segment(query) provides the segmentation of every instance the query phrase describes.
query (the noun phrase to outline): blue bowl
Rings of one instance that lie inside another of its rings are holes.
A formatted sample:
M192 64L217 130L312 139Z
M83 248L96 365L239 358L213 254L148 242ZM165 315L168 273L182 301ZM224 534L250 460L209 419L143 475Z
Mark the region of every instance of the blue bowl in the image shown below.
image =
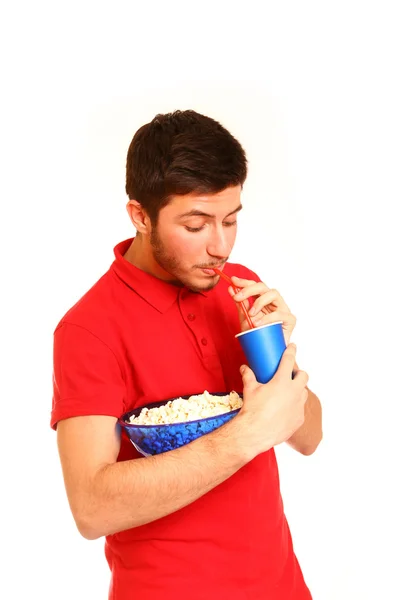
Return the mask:
M224 424L237 415L240 409L236 409L226 413L197 420L178 423L154 425L137 425L127 422L131 416L139 416L143 408L149 408L159 407L178 398L172 398L161 402L157 402L145 405L126 413L119 419L118 423L126 432L133 445L142 455L147 456L154 455L176 449L216 429ZM216 396L225 396L228 392L211 393ZM186 399L190 398L193 394L180 397ZM238 394L241 398L243 394Z

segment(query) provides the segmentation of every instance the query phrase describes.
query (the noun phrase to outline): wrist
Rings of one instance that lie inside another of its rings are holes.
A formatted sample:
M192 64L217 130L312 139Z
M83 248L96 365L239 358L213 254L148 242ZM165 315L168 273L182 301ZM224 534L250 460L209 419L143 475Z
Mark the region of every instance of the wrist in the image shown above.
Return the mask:
M221 428L220 427L221 433L226 438L226 444L244 465L251 461L264 450L258 445L257 434L255 431L249 414L242 408L238 415Z
M243 421L241 410L236 416L227 423L223 425L209 435L210 441L213 446L213 451L223 455L226 460L240 468L252 460L257 454L253 446L251 438L247 432L246 425Z

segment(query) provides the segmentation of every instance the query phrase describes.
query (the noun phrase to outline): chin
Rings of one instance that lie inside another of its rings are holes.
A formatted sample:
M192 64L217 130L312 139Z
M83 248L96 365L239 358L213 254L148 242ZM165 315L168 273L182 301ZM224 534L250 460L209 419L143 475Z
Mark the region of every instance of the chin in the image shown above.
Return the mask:
M217 282L213 282L205 283L201 285L196 285L188 282L186 285L187 288L194 292L204 292L212 290L215 286L216 286Z

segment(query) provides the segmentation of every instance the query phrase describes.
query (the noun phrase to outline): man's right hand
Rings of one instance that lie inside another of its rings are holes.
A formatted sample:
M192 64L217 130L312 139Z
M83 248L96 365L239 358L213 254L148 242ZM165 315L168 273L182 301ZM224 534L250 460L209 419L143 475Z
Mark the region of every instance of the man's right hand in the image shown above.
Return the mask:
M255 456L289 439L292 435L304 422L304 408L308 395L306 387L308 380L308 376L306 372L298 370L295 373L296 348L295 344L289 344L283 355L278 369L273 379L266 384L258 383L252 370L246 365L241 367L244 388L243 393L243 406L236 420L236 426L240 426L240 433L241 443L245 444L248 451Z

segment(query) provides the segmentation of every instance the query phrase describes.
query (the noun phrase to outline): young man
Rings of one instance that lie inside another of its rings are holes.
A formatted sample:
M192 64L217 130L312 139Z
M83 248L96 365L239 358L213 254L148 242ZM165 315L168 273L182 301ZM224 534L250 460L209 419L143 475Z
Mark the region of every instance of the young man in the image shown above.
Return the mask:
M237 140L216 121L191 111L159 115L136 132L128 151L126 176L127 210L138 235L115 246L115 260L108 271L63 318L54 332L54 392L51 425L57 429L58 446L68 498L79 532L89 540L106 536L105 552L112 573L109 599L182 600L309 600L311 596L294 553L291 537L283 509L274 446L286 441L303 454L312 454L322 438L320 400L307 387L308 376L295 365L295 348L289 341L296 321L281 296L245 267L227 262L235 241L241 193L247 170L245 153ZM116 421L125 412L148 403L203 391L216 392L243 391L245 404L237 416L221 428L181 448L144 459L117 428ZM248 326L239 307L239 300L245 300L257 325L282 320L288 346L274 379L264 386L258 383L249 367L243 367L245 358L234 335ZM224 269L241 291L237 294L210 269L217 266Z

